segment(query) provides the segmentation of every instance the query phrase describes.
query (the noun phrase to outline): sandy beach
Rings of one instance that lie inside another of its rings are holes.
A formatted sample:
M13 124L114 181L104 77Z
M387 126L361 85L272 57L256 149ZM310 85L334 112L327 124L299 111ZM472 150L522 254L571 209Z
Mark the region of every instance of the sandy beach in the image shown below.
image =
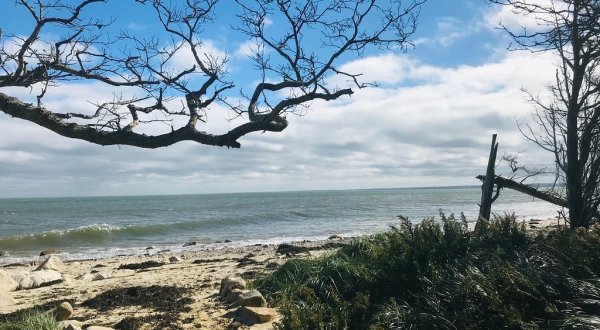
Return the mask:
M127 317L151 317L162 312L154 308L151 301L144 301L144 292L137 292L140 301L118 303L109 296L99 298L107 301L108 306L89 306L85 302L104 293L111 292L117 296L126 296L131 293L132 288L152 288L153 292L147 293L167 300L173 287L182 288L182 292L176 290L174 299L188 298L179 310L166 310L170 318L167 323L175 329L227 329L231 328L252 329L270 329L277 320L276 312L272 309L273 317L269 322L252 324L238 318L236 314L237 306L228 303L219 297L220 284L223 278L232 277L250 280L262 273L271 271L290 257L310 257L333 251L332 247L339 246L341 239L327 241L294 243L293 246L308 249L297 253L277 253L278 245L265 245L174 253L149 249L145 256L121 256L105 259L67 261L57 270L62 276L62 282L44 287L14 291L7 293L16 301L13 305L0 307L0 315L36 307L41 310L47 310L67 300L73 307L73 315L70 319L82 321L84 327L89 325L113 327ZM30 265L7 265L1 268L9 274L16 274L35 270L49 255L33 259ZM141 328L152 329L156 327L148 325ZM158 317L164 319L164 314ZM157 319L149 322L156 323Z
M123 328L128 324L126 319L141 319L139 323L147 323L141 329L151 329L169 327L176 329L270 329L278 319L276 309L267 309L272 317L268 322L253 322L240 318L239 307L222 299L219 294L222 279L232 277L250 280L263 273L272 271L291 257L309 258L333 252L341 244L349 242L351 238L332 237L330 240L277 245L261 245L233 248L181 252L175 253L150 249L142 256L120 256L102 259L66 261L55 267L62 277L60 282L46 286L9 292L15 303L0 308L0 316L30 308L48 310L66 301L73 306L73 315L68 319L81 321L84 329L89 325ZM30 264L5 265L0 269L11 275L34 271L50 256L42 256L31 260ZM558 225L556 219L530 220L524 223L529 230L537 230Z

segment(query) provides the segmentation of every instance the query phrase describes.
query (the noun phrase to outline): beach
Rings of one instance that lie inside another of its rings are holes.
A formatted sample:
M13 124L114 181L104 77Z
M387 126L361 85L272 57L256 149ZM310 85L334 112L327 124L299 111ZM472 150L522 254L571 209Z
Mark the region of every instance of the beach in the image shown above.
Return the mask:
M149 247L145 255L116 256L107 258L65 261L57 267L62 279L57 283L42 287L8 292L16 303L0 308L0 317L21 310L35 308L49 310L63 302L69 302L73 308L73 315L68 319L81 321L84 327L90 325L112 327L122 327L127 318L134 319L146 318L142 321L148 323L140 329L164 328L166 324L174 329L270 329L279 317L276 310L268 306L266 310L270 315L270 320L266 322L249 321L239 316L239 305L227 301L219 295L222 280L231 277L250 281L260 275L272 271L290 258L310 258L333 252L336 248L354 239L333 236L326 240L297 242L289 244L263 244L241 247L229 247L194 250L188 245L189 251L162 251ZM60 254L32 258L27 262L4 266L0 269L12 274L35 271L47 258L60 258ZM534 231L558 225L556 219L530 220L524 223L527 229ZM163 306L155 306L156 302L149 298L158 295ZM181 298L186 298L184 303L180 303ZM133 300L125 299L129 294Z
M66 261L58 272L63 276L60 283L32 289L13 291L8 294L16 301L13 305L0 307L0 315L36 307L47 310L66 301L73 306L73 316L68 319L81 321L85 327L89 325L112 327L127 318L149 317L162 313L152 307L152 301L139 301L139 304L99 308L86 307L84 303L104 293L113 291L123 296L132 288L152 288L164 295L161 299L168 299L168 292L163 292L157 287L173 287L184 288L185 293L180 297L191 298L182 310L169 310L169 324L174 329L226 329L230 328L251 329L270 329L279 317L273 309L271 321L262 323L240 320L236 313L239 307L225 301L218 295L222 279L232 277L250 280L263 273L271 271L291 257L312 257L331 252L344 241L350 240L335 237L330 240L313 242L299 242L292 245L264 245L173 253L169 251L156 251L150 248L145 256L116 256L110 258ZM48 256L31 259L29 264L4 265L1 269L11 274L35 270ZM280 250L292 246L306 251L290 251ZM141 329L154 329L150 324Z

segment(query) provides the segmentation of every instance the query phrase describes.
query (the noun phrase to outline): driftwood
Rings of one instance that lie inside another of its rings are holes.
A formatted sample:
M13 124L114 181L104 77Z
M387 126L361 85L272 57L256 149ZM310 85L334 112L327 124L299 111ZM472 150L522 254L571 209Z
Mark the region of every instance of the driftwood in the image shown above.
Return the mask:
M504 178L500 176L495 176L493 181L499 189L504 188L511 189L531 196L559 206L567 208L568 206L566 199L553 195L535 188L531 186L520 183L510 179ZM482 175L475 177L484 182L486 181L486 176ZM600 212L596 211L595 216L596 218L600 218Z

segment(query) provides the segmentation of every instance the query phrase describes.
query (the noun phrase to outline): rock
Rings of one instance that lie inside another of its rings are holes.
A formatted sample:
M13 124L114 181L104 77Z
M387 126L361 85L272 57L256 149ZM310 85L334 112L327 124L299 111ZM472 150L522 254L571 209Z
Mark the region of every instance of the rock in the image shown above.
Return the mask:
M332 235L327 239L332 240L339 240L344 239L339 235L335 234L333 235Z
M188 242L183 245L183 247L194 246L198 244L198 242L194 241L190 241L192 242Z
M265 299L261 293L257 290L251 290L248 292L244 293L240 295L238 302L240 306L257 307L266 307L267 303Z
M241 289L233 289L224 297L226 301L233 303L235 303L239 301L241 296L246 293L250 291L251 290Z
M107 279L108 277L106 274L102 273L95 273L97 274L93 274L92 281L96 281L103 280Z
M182 260L182 259L176 256L171 256L169 259L170 262L172 263L181 262Z
M303 246L297 246L285 243L281 243L276 250L276 253L280 254L293 255L298 253L302 253L307 252L311 249Z
M246 283L243 279L230 277L227 277L222 279L219 292L219 295L223 298L227 297L232 290L237 289L245 289L246 287Z
M41 270L39 271L35 271L30 273L26 276L21 279L18 283L18 289L31 289L40 287L47 286L59 283L63 281L61 274L56 271L52 270Z
M106 279L109 277L105 274L100 272L95 272L97 273L89 273L81 275L75 278L77 279L77 280L90 282L93 281L97 281Z
M45 250L40 252L40 256L44 256L53 254L57 254L61 253L61 251L57 249L48 249L50 250Z
M0 307L4 307L14 305L16 302L13 298L6 293L0 292Z
M8 254L8 252L6 251L0 251L0 257L7 256Z
M57 321L64 321L69 319L73 314L73 309L69 302L63 302L51 311L52 314Z
M65 266L63 262L57 257L53 255L51 255L41 264L35 270L35 271L46 270L51 270L60 271L64 270Z
M88 327L87 327L83 330L114 330L113 328L100 326L90 326Z
M231 243L232 241L228 239L227 239L222 242L226 243Z
M79 321L75 320L64 320L66 321L61 321L59 322L59 326L64 330L82 330L83 323Z
M9 274L9 275L17 284L17 290L18 288L18 282L19 284L22 280L30 275L30 273L29 271L21 270L19 271L11 271Z
M16 290L18 286L17 282L5 271L1 269L0 270L0 292L7 292Z
M153 246L149 246L144 249L149 250L151 250L155 248Z
M249 323L263 323L268 322L272 320L276 314L275 310L271 308L261 307L256 307L242 306L238 311L241 318L246 319L252 321Z

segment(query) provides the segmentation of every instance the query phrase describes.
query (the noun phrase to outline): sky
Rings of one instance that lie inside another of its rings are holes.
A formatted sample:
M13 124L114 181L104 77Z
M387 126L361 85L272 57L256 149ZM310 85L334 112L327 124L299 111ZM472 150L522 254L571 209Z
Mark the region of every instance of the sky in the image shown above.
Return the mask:
M499 23L515 27L531 24L503 7L490 6L483 0L431 0L421 9L418 30L412 39L414 46L405 51L369 49L362 58L346 57L337 65L344 69L363 73L362 81L377 82L378 86L354 91L354 95L331 102L313 102L304 116L288 116L289 127L281 133L254 133L241 138L242 149L229 149L182 142L169 147L152 150L123 146L101 146L60 136L32 123L0 114L0 198L29 197L223 193L236 192L347 189L474 185L479 183L475 176L485 172L492 133L498 133L499 153L520 153L521 163L533 167L552 167L552 157L527 141L519 131L518 123L526 123L533 109L522 89L542 96L553 79L556 60L553 55L507 50L510 41L505 32L498 28ZM219 19L219 14L233 10L231 0L217 10L215 23L201 36L212 51L229 56L229 77L241 88L248 88L258 77L244 51L248 41L230 29L236 18ZM132 1L112 1L111 7L98 6L97 15L116 15L115 27L150 35L161 33L149 12ZM44 103L49 107L69 109L110 94L110 90L98 83L70 82L56 88ZM5 4L9 20L0 24L5 33L26 34L33 26L22 10ZM226 120L227 114L216 111L210 114L207 130L223 131L235 124ZM26 99L32 96L28 89L0 88L0 92Z

